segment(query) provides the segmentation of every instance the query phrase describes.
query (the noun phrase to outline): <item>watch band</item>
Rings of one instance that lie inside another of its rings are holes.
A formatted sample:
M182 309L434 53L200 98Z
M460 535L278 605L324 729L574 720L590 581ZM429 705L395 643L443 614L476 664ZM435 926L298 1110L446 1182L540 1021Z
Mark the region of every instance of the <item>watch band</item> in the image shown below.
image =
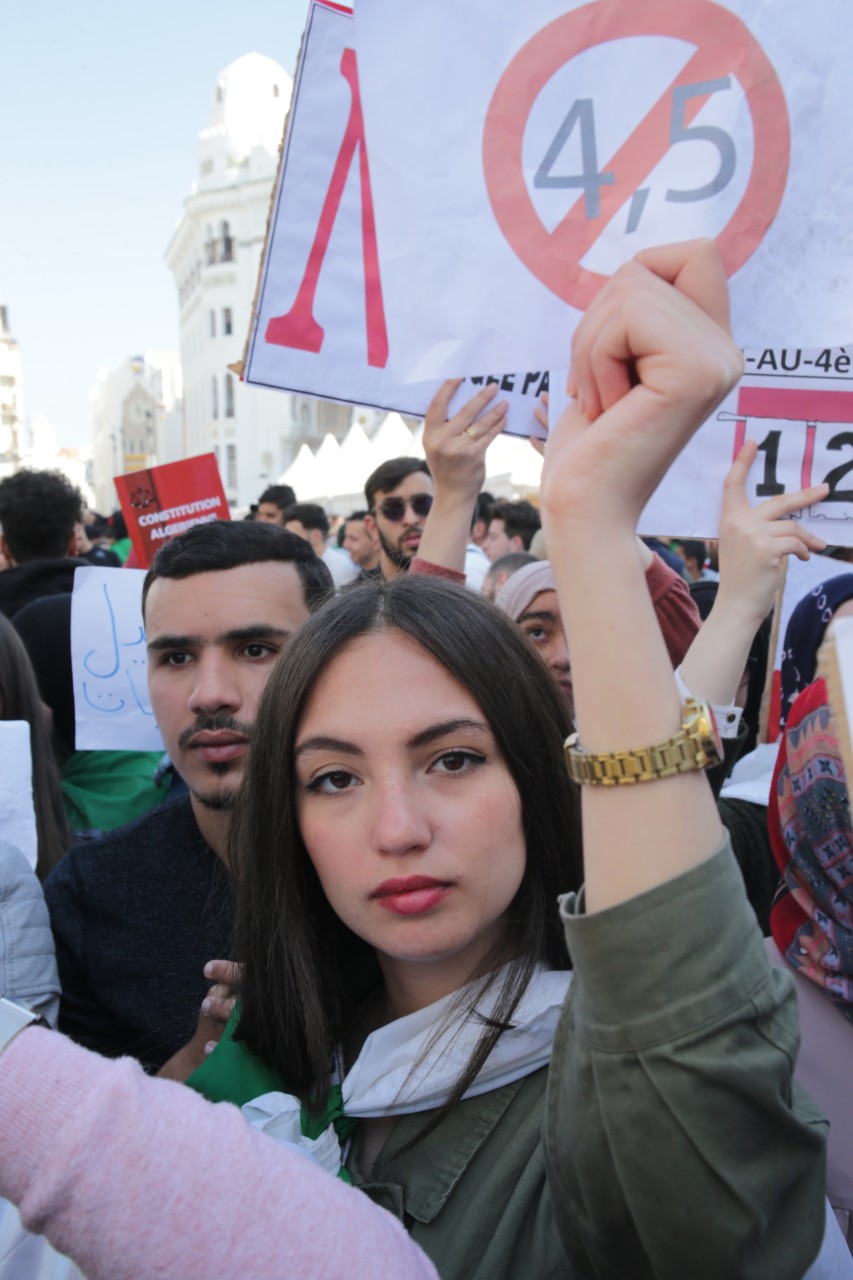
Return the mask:
M613 786L652 781L712 766L720 762L721 755L712 714L706 705L691 697L684 705L684 722L680 731L668 738L645 747L609 753L596 754L584 751L580 746L577 733L567 738L564 747L569 774L574 781L582 785Z
M0 1055L4 1051L15 1037L30 1025L48 1025L43 1017L22 1005L13 1002L4 997L0 997Z

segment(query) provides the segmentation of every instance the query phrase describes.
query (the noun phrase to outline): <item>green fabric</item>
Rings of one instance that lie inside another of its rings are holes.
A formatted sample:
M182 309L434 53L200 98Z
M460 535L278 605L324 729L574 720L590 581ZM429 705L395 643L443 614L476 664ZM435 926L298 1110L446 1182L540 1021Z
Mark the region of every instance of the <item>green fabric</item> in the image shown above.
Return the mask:
M270 1092L290 1092L282 1078L247 1048L243 1042L234 1041L233 1036L239 1017L239 1006L235 1005L216 1048L186 1080L186 1084L212 1102L230 1102L239 1107L257 1097Z
M111 549L119 558L123 566L128 558L132 547L132 543L130 537L117 540L113 545Z
M235 1005L217 1046L200 1067L187 1078L186 1084L212 1102L230 1102L240 1107L258 1097L271 1092L291 1093L287 1083L241 1042L233 1038L239 1018L239 1005ZM313 1116L301 1108L301 1132L309 1139L316 1140L333 1124L342 1149L356 1130L358 1121L344 1115L341 1086L337 1084L332 1086L328 1106L323 1116ZM352 1179L343 1165L338 1176L348 1184Z
M615 907L583 916L573 894L563 901L563 922L576 972L555 1039L544 1133L558 1219L573 1276L631 1276L633 1280L762 1280L802 1276L816 1256L824 1233L825 1120L791 1080L799 1041L796 1001L790 977L771 967L727 839L718 854L687 873Z
M797 1040L796 1008L790 978L771 969L732 854L726 848L700 867L640 897L587 917L564 910L564 926L576 973L561 1019L550 1068L457 1105L436 1130L397 1157L395 1151L417 1138L431 1114L401 1116L368 1173L360 1166L360 1130L346 1162L354 1184L403 1222L445 1280L546 1280L631 1276L631 1280L761 1280L804 1275L822 1240L825 1124L791 1080Z
M67 821L72 832L93 830L111 831L132 821L163 801L168 793L168 781L155 787L154 776L163 752L101 751L76 751L61 768L61 784Z

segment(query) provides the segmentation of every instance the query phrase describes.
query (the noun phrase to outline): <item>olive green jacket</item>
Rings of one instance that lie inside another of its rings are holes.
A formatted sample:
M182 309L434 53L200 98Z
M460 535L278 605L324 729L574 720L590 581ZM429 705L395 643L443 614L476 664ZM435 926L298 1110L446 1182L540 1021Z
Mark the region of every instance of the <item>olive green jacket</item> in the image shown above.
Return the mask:
M393 1153L421 1128L427 1116L402 1117L376 1160L370 1180L359 1169L357 1139L347 1165L355 1184L404 1222L446 1280L581 1280L800 1280L820 1248L824 1227L824 1120L791 1083L799 1036L791 979L770 966L729 847L696 870L618 907L586 917L572 894L560 906L576 973L559 1026L550 1069L462 1104L425 1140L395 1160Z

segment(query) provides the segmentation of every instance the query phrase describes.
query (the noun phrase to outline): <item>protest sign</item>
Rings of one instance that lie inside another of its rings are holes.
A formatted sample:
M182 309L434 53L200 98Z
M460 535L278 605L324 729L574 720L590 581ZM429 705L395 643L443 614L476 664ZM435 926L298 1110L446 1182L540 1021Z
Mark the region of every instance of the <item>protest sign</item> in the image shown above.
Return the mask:
M17 847L27 859L31 867L35 869L38 849L36 820L33 800L30 727L25 721L0 721L0 757L3 761L3 767L0 771L0 825L3 840Z
M214 453L209 453L116 477L114 481L130 538L141 567L147 567L159 547L166 541L196 524L230 519L230 513Z
M392 378L388 370L389 346L379 279L379 261L353 33L351 10L314 0L310 6L281 157L246 354L244 380L248 383L422 417L441 380L408 385ZM516 375L472 372L453 399L451 415L488 380L500 383L500 397L509 401L507 432L519 435L541 434L533 416L537 396L547 389L547 371Z
M708 235L716 238L732 282L734 333L743 346L818 346L853 340L850 310L853 246L853 191L845 130L853 29L843 0L822 0L820 19L798 0L646 0L540 0L524 5L434 0L428 5L400 5L394 0L360 0L355 17L356 48L380 278L372 284L382 307L392 376L415 381L491 368L563 367L569 335L598 284L620 264L648 245Z
M143 570L88 567L75 571L72 598L71 629L72 670L75 706L75 746L78 751L104 749L150 751L165 749L148 699L145 638L141 606L141 592L145 574Z
M844 349L803 350L791 347L745 352L745 373L740 383L702 427L671 468L643 514L639 532L701 537L716 537L723 481L732 461L747 438L758 443L758 455L748 477L747 491L751 503L825 481L831 486L826 500L797 514L799 521L834 545L853 546L853 376L850 358Z

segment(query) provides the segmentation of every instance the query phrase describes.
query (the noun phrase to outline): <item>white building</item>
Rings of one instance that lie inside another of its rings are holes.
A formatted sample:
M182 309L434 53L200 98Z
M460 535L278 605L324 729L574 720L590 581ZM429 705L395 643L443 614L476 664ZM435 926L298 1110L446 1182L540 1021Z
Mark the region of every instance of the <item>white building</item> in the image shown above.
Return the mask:
M21 356L18 345L11 333L7 308L0 297L0 478L16 470L29 442L26 436L23 411L23 389Z
M285 70L271 59L253 52L234 61L218 78L208 125L199 135L199 176L186 202L165 256L177 284L180 312L180 340L184 382L185 445L187 454L215 451L224 483L231 505L246 506L283 472L304 438L318 443L326 430L342 436L352 419L351 408L243 385L228 366L242 359L256 286L285 117L293 85Z
M181 409L182 383L178 353L149 351L142 355L129 358L114 370L102 369L90 394L93 406L92 477L96 509L105 513L114 510L118 502L112 479L117 475L176 460L186 454Z

